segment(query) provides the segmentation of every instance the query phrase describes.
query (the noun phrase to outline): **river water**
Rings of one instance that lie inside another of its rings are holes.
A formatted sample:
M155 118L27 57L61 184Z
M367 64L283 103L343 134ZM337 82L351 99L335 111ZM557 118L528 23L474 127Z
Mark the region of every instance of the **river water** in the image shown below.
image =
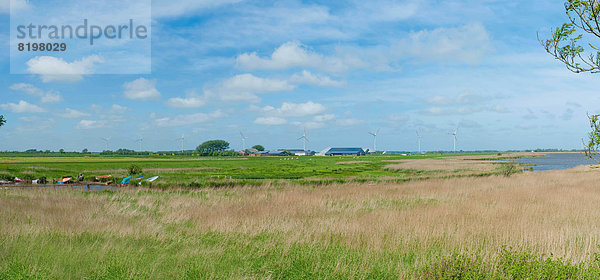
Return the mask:
M510 161L519 163L534 164L532 167L534 171L541 171L556 170L569 169L581 165L597 164L596 162L586 157L584 153L544 153L548 156L532 157L524 157L517 159L511 159Z
M0 185L0 189L4 188L7 189L9 188L14 189L69 189L85 191L91 191L118 190L118 187L114 186L106 185L80 185L66 184L64 185L16 185L4 186Z

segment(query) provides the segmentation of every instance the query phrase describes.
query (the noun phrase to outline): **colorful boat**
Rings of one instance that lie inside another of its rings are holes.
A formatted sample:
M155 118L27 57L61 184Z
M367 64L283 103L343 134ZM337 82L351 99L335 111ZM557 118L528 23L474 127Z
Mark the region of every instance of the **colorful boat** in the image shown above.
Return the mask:
M103 179L105 178L109 178L113 176L111 175L104 175L102 176L98 176L94 178L97 180Z
M122 181L121 184L124 185L130 184L129 183L132 178L131 176L127 176L129 177L125 177Z
M61 179L60 178L57 182L59 183L57 184L63 184L67 183L72 180L72 177L66 177Z

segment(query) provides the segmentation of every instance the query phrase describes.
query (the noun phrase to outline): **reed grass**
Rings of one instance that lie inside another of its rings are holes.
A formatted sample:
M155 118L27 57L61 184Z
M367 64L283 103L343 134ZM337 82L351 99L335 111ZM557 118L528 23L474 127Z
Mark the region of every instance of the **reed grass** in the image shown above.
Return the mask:
M32 190L0 189L0 279L110 279L219 278L252 279L427 278L483 278L540 278L552 279L561 271L571 271L567 278L593 279L598 267L596 259L600 235L600 192L599 169L582 169L518 174L511 177L495 176L421 180L395 184L369 183L350 183L319 186L311 185L276 184L218 189L172 189L168 191L130 188L118 191L88 192L53 189Z

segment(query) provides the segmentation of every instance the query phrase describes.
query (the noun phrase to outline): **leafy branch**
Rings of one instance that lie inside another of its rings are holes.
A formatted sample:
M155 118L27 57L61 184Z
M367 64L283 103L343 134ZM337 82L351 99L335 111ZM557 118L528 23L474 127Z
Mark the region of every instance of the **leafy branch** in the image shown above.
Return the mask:
M588 42L587 46L592 49L586 55L586 51L581 43L584 32L600 38L600 21L599 17L600 11L600 3L596 0L569 0L564 3L569 22L564 24L559 28L551 29L552 39L543 40L538 36L538 40L547 52L566 65L567 69L575 73L587 72L596 73L600 72L600 49L593 44Z

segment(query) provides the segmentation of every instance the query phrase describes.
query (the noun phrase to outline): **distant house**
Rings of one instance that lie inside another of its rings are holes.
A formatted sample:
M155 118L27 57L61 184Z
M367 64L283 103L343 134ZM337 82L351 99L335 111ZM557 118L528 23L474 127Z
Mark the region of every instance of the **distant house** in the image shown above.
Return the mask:
M315 155L315 153L314 151L299 149L280 149L277 151L288 151L291 155L298 156L311 156Z
M240 154L247 156L260 156L260 154L261 152L256 149L252 148L249 149L238 151Z
M261 156L290 156L291 154L291 153L285 150L277 150L279 151L273 151L263 152L262 151Z
M361 148L326 148L326 149L317 154L317 155L322 156L361 156L366 154L365 150Z
M262 152L256 149L252 148L241 151L238 152L241 154L247 156L255 157L259 157L263 156L268 152Z

